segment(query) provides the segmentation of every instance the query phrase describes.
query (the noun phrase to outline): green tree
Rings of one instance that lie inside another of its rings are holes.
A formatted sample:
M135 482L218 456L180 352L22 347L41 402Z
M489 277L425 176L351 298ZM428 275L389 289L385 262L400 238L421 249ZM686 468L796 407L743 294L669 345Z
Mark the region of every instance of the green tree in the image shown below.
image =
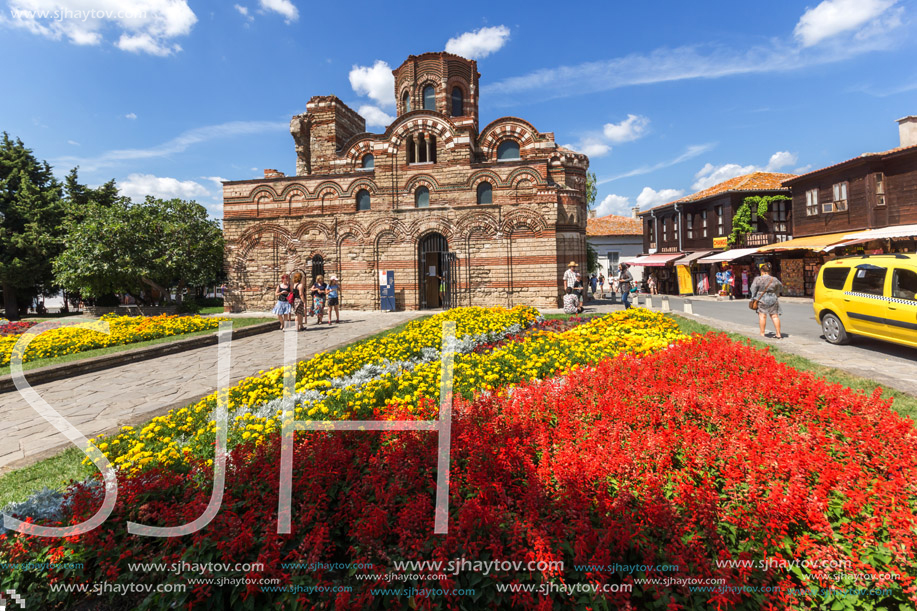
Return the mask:
M107 201L89 201L83 209L79 219L69 219L66 249L53 265L58 283L69 291L78 291L85 296L98 297L115 292L128 293L138 298L143 288L153 288L167 295L172 287L177 288L179 301L183 288L204 285L217 277L222 266L223 240L219 224L208 217L204 207L196 203L177 199L163 200L148 196L142 204L133 204L126 198L117 198Z
M750 196L745 198L737 210L732 220L732 230L728 238L728 242L731 246L740 247L745 245L748 233L756 232L758 228L752 221L753 212L760 218L764 218L767 214L770 206L773 202L791 199L784 195L773 195L771 196Z
M597 178L595 172L591 173L587 173L587 177L585 190L586 194L587 209L593 208L597 197Z
M5 314L10 320L18 320L20 305L36 295L51 292L53 282L52 262L61 249L64 211L61 188L47 162L39 162L30 150L18 139L14 140L4 131L0 143L0 285L2 289Z

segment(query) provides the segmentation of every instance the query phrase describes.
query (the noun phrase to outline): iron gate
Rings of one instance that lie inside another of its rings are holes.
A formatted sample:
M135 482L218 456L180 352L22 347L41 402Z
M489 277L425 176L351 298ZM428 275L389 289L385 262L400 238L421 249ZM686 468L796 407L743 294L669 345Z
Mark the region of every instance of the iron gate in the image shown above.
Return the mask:
M420 241L418 249L418 287L421 309L434 309L439 308L448 309L454 307L458 274L457 254L449 252L448 243L445 237L438 233L431 233Z

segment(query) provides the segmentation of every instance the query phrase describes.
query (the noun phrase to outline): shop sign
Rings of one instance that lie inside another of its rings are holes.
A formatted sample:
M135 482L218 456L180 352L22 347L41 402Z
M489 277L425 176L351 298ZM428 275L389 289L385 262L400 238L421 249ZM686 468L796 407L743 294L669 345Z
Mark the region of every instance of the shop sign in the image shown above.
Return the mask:
M728 245L728 237L724 236L725 237L717 237L713 238L713 248L721 248L725 249Z

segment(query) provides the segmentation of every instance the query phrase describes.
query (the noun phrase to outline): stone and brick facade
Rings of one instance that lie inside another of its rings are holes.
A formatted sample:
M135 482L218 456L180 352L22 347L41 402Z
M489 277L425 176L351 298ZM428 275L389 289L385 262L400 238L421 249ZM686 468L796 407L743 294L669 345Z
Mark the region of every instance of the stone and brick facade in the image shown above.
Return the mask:
M476 62L446 52L411 56L394 71L398 118L381 134L366 133L364 119L335 96L313 96L305 113L292 117L291 128L297 157L295 177L267 169L263 179L224 182L225 263L229 279L226 303L237 310L269 310L281 272L303 270L309 279L319 272L340 277L344 308L379 309L379 273L394 271L397 309L435 308L442 306L528 304L543 307L559 306L562 273L571 259L585 267L587 157L557 145L551 132L540 132L521 118L503 117L478 130L478 75ZM444 296L439 295L440 282L447 284Z

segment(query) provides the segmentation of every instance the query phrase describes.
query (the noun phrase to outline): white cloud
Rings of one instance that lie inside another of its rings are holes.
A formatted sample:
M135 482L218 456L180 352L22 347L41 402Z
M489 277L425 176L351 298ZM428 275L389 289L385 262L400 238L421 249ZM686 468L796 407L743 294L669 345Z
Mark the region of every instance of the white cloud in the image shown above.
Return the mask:
M217 139L242 135L261 134L268 132L286 132L290 125L286 122L252 121L237 121L191 129L164 143L145 149L123 149L108 151L98 156L85 158L68 156L55 159L53 165L67 167L79 165L82 171L89 172L126 162L159 158L183 152L193 145Z
M125 118L132 120L133 120L137 119L137 115L134 113L132 112L125 115Z
M774 172L792 165L796 164L798 160L798 155L787 151L778 151L772 155L765 169L768 172Z
M749 165L743 166L739 164L729 163L716 166L708 162L695 175L696 180L692 186L696 191L706 189L726 180L754 172L775 172L797 163L799 155L786 151L778 151L771 156L766 166Z
M299 12L295 5L289 0L259 0L260 7L265 11L269 11L276 12L285 17L286 23L290 23L298 20L299 16Z
M638 139L643 136L649 123L649 119L644 116L640 116L632 114L628 114L627 118L619 123L608 123L604 125L603 132L606 138L615 143L620 143L632 141Z
M0 22L15 27L21 27L33 33L55 40L66 39L77 45L101 45L106 38L106 34L113 33L117 35L115 46L125 51L164 56L180 51L182 47L173 40L189 34L197 18L185 0L9 0L10 16L2 15Z
M120 183L120 190L122 194L136 201L142 201L147 195L167 199L173 198L190 199L203 196L209 196L210 192L200 184L191 180L181 181L175 178L167 177L160 177L150 174L133 173Z
M585 138L576 144L568 144L562 145L565 147L588 156L589 157L600 157L605 155L611 151L611 147L598 139L592 138Z
M366 121L368 127L386 127L394 121L395 117L389 115L377 107L370 105L363 105L358 108L358 112Z
M229 180L225 178L218 176L201 176L200 179L211 181L215 184L217 188L222 189L222 183Z
M502 48L510 38L510 30L505 26L483 27L474 31L464 33L447 41L445 48L446 52L452 53L470 59L480 59L486 57Z
M238 4L234 4L235 10L239 13L246 19L247 23L246 25L254 21L254 16L250 14L248 7Z
M825 0L816 6L807 10L802 16L795 27L794 34L797 40L805 47L810 47L839 34L857 29L874 21L896 4L898 0Z
M684 191L673 189L662 189L657 191L648 186L643 188L636 201L641 211L676 200L684 195Z
M72 140L67 140L67 143L74 146L81 146L79 142Z
M601 185L610 182L629 177L651 173L664 168L673 166L698 156L713 149L715 146L714 142L705 144L689 146L685 152L673 159L656 163L652 165L645 165L611 177L598 180L596 185Z
M372 67L354 65L349 74L349 80L352 88L358 95L366 95L383 106L394 107L395 103L394 92L394 78L391 67L385 62L381 60L377 60Z
M610 194L604 198L596 208L596 216L600 217L610 214L629 215L631 206L629 197L614 194Z

